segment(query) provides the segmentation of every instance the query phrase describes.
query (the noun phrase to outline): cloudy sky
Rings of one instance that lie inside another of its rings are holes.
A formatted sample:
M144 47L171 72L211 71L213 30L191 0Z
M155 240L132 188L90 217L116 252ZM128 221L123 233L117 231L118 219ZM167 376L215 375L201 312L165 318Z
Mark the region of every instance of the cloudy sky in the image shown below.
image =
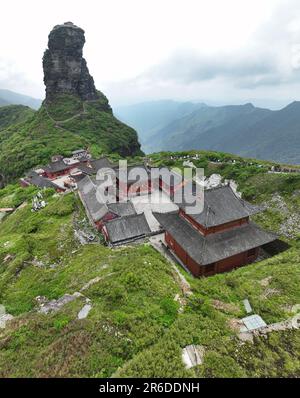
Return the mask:
M201 101L213 104L241 103L252 102L257 105L277 108L295 100L300 100L300 0L101 0L49 0L45 1L27 0L11 0L1 5L0 24L1 49L0 54L0 88L5 88L40 98L44 98L44 90L41 58L46 47L48 33L54 25L71 20L86 31L85 57L98 89L102 90L109 98L113 106L150 100L167 99Z

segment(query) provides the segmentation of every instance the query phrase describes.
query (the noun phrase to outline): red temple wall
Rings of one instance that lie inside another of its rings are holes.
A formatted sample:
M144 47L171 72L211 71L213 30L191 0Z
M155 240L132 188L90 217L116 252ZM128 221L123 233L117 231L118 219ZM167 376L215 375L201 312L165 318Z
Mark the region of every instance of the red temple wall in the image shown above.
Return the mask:
M236 268L254 261L258 257L259 248L254 248L254 253L250 256L248 256L249 251L243 252L238 254L219 261L215 263L203 266L192 259L188 254L176 241L168 232L165 232L165 239L168 246L176 255L195 277L204 276L208 276L216 274L230 271Z
M180 208L179 214L204 236L214 233L221 232L223 232L232 228L240 226L249 223L249 217L247 217L227 223L213 227L206 228L202 225L196 222L191 216L187 214L181 209Z

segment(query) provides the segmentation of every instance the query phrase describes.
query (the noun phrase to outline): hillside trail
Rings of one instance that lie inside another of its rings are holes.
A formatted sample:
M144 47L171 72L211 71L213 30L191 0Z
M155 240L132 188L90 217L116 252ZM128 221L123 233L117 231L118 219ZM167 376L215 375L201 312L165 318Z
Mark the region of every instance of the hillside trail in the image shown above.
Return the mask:
M83 109L79 112L71 117L63 120L55 120L50 114L47 108L47 106L45 106L45 108L47 115L51 121L52 121L56 124L61 123L66 123L73 120L73 119L77 118L82 115L87 113L87 111L85 105L86 105L84 101L83 103Z

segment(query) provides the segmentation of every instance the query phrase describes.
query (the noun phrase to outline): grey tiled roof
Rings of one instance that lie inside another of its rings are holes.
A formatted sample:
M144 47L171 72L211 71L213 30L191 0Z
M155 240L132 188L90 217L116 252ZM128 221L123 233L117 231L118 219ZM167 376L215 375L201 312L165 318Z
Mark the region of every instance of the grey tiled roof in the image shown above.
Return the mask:
M84 174L91 175L95 172L94 171L90 166L89 168L84 162L80 162L76 167L84 173Z
M49 188L58 189L59 187L51 181L46 178L41 176L34 171L31 171L27 174L26 179L27 181L31 183L31 184L41 188Z
M115 219L106 223L106 226L110 242L113 244L124 243L135 239L144 237L151 233L150 229L144 214L139 214Z
M76 175L77 174L73 175L72 174L72 178L78 185L78 182L85 178L86 175L84 174L80 174Z
M99 169L106 168L112 168L114 167L114 163L113 163L106 157L102 157L102 158L94 160L91 160L90 163L92 167L94 173L97 173Z
M198 214L191 214L190 217L194 219L198 223L206 227L211 227L224 224L236 220L250 216L261 211L261 208L253 205L236 196L229 185L208 189L204 191L204 207L202 212ZM182 208L186 208L183 204Z
M101 203L97 198L96 194L97 190L95 186L89 176L86 177L77 182L78 191L84 205L90 216L94 222L101 220L108 211L108 209L105 203Z
M70 165L67 165L63 160L59 160L59 161L49 163L45 168L45 171L52 172L58 172L63 171L70 168Z
M87 176L77 182L78 191L86 209L89 213L94 222L101 220L108 212L112 212L120 217L134 215L136 214L133 204L131 202L127 202L105 203L100 201L99 194L97 198L97 186L94 179L88 176Z
M128 216L136 214L135 208L131 202L127 202L121 203L123 202L118 202L116 203L112 203L107 205L110 211L121 217L124 216Z
M247 224L226 231L208 235L205 238L177 213L153 213L156 218L161 225L189 255L195 261L201 265L211 264L215 262L266 244L272 242L277 238L276 235L262 230L255 224L251 222Z

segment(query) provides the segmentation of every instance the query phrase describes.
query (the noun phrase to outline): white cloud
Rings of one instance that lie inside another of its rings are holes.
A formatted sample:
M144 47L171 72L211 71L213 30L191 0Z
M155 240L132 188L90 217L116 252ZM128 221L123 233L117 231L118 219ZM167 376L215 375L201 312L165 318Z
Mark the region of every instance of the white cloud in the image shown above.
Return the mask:
M30 95L42 97L44 93L41 58L46 47L48 33L54 25L71 20L86 31L86 42L84 54L97 86L106 93L113 103L128 102L160 98L193 99L212 100L221 102L246 101L250 98L259 100L280 97L283 102L298 98L294 88L299 85L300 51L300 9L298 0L125 0L87 0L83 3L79 0L57 0L38 2L34 0L11 0L2 5L0 19L0 34L2 38L0 66L0 88L7 88Z

